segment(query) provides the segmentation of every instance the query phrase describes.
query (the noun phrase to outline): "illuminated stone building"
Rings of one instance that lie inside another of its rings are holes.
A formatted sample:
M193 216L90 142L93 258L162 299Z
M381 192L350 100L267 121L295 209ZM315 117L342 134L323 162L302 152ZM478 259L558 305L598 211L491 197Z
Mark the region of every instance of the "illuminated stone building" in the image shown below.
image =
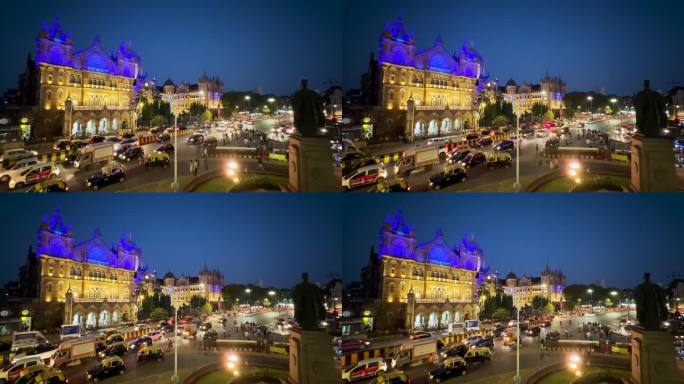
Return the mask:
M524 83L519 85L512 79L508 81L502 91L503 100L513 104L513 112L520 115L527 112L531 112L533 105L537 103L547 106L556 116L560 116L564 108L563 100L566 89L566 83L559 77L552 77L547 73L539 84L534 84Z
M191 84L182 83L176 86L172 80L168 79L159 90L162 101L167 102L171 104L171 110L174 115L178 115L184 112L189 112L191 104L196 103L202 104L216 116L220 116L220 112L222 108L221 98L224 91L224 87L223 82L216 77L208 77L205 73L196 84Z
M445 328L450 323L478 318L479 311L478 298L478 289L489 268L486 264L483 251L472 237L465 236L460 242L451 246L447 243L440 228L436 231L433 239L422 243L417 242L415 229L406 223L400 210L394 216L386 218L380 231L378 252L371 250L368 266L364 267L362 273L363 295L366 300L366 307L358 308L360 313L371 313L374 318L374 326L381 329L399 328L412 329L428 329Z
M136 81L141 74L141 59L131 47L121 44L115 52L109 54L105 52L99 37L95 36L90 47L75 51L71 34L64 32L57 17L49 27L44 24L36 40L36 60L28 59L26 73L20 76L19 93L23 95L22 100L23 106L31 109L31 131L28 135L35 138L51 138L59 136L83 136L97 133L102 134L114 133L120 130L135 128L136 114L134 105Z
M348 117L359 121L368 116L373 122L373 136L397 137L402 136L411 140L418 140L429 137L452 135L470 129L475 129L478 118L477 97L481 82L486 81L483 58L468 42L464 42L460 50L448 53L441 36L437 36L432 47L424 50L417 50L414 34L406 32L400 17L391 25L387 24L379 39L379 56L377 60L371 55L368 71L362 78L362 98L363 108L350 107L350 114L360 115Z
M59 211L55 211L49 218L46 214L41 223L37 235L37 244L35 252L30 249L26 264L20 269L20 284L24 287L22 296L35 298L34 305L37 324L47 328L72 323L79 323L87 327L105 327L122 322L134 320L137 312L135 295L136 279L139 273L144 271L141 251L131 238L121 237L118 242L107 246L99 229L95 229L90 239L82 242L76 242L72 228L64 224ZM67 292L71 293L72 299L67 301Z
M199 272L198 276L180 276L177 278L169 271L163 278L162 287L162 292L171 296L171 302L174 307L179 307L183 305L189 305L191 297L196 295L206 298L208 302L214 305L219 305L222 299L220 294L224 284L224 278L218 269L209 270L205 264L203 269Z
M563 293L566 283L566 276L559 270L552 270L547 265L539 276L524 275L518 278L513 272L508 273L505 279L500 279L497 274L487 274L482 288L488 290L490 295L495 295L497 290L505 294L512 296L514 306L521 308L531 304L532 300L535 296L541 296L547 299L552 303L556 305L562 305L563 299Z

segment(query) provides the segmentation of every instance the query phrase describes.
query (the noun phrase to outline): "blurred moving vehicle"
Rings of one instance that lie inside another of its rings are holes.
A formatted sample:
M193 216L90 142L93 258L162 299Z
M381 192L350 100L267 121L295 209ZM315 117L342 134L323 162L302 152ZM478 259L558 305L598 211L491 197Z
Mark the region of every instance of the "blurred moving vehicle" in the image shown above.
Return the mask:
M21 148L16 149L11 149L4 151L0 157L0 162L5 163L5 162L14 161L20 160L26 158L30 158L38 156L38 152L34 150L28 150Z
M88 381L96 382L103 379L117 375L122 375L125 371L125 366L123 360L117 356L106 358L99 363L94 368L87 371L87 377Z
M147 154L144 161L145 169L156 167L160 167L167 168L170 164L170 159L168 154L164 152L152 152L154 153Z
M430 176L428 186L429 189L435 190L439 190L444 187L457 183L464 182L467 180L467 172L465 167L459 166L446 166L443 171L434 175Z
M467 363L462 357L454 356L446 359L436 366L438 367L429 370L428 379L430 383L438 383L448 379L466 374Z
M359 168L347 175L342 177L342 190L348 190L366 185L372 184L386 179L387 175L385 168L382 164L374 164Z
M27 192L43 193L54 192L67 192L69 189L67 184L64 180L57 178L52 178L41 181L33 185Z
M365 379L376 376L383 372L387 372L387 365L383 358L372 358L368 359L362 360L342 371L342 383L350 383L354 381Z
M400 178L393 178L378 182L369 192L377 192L381 193L396 192L410 192L410 186L404 179Z
M98 189L113 183L122 182L125 180L125 170L123 166L115 163L106 166L101 169L101 171L89 177L86 181L86 186L94 190L98 190Z
M55 164L49 163L44 163L42 164L36 164L23 170L17 174L12 174L8 182L9 189L22 188L27 185L37 183L37 182L51 178L56 178L61 172L61 168Z
M0 372L0 383L4 383L10 381L16 380L20 377L21 373L29 367L38 365L42 366L44 365L43 360L39 357L35 356L31 356L20 359L15 362L4 367Z
M102 164L112 160L114 157L114 143L110 142L105 142L101 143L88 145L79 149L77 156L73 163L74 167L80 169L84 169L94 164Z
M160 347L154 346L146 347L139 350L137 354L137 361L142 362L140 361L158 360L160 361L164 359L164 350Z

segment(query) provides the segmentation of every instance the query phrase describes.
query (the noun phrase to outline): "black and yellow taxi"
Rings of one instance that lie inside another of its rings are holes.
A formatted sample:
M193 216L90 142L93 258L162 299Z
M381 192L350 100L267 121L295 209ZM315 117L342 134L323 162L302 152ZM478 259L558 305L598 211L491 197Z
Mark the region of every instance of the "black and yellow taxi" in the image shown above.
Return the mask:
M57 369L44 366L33 366L23 372L21 377L13 382L19 384L66 384L68 381L63 373Z
M163 348L156 346L147 346L147 347L140 349L137 354L137 361L162 360L164 359L164 352Z
M492 353L490 348L486 347L474 347L469 349L465 356L463 358L468 365L478 362L488 362L492 360Z
M146 169L154 167L163 167L165 168L169 166L170 162L169 155L164 152L153 152L145 156L145 167Z
M393 371L379 374L376 378L371 381L370 384L410 384L411 382L410 378L402 371L398 370Z
M122 375L125 371L125 366L124 362L121 357L115 356L111 356L113 357L108 357L99 362L95 367L87 371L87 377L88 381L96 382L102 379L110 377L117 375Z
M405 180L401 178L392 178L377 183L370 191L371 192L387 193L390 192L409 192L411 188L409 184Z
M438 383L453 377L464 375L466 374L467 363L461 356L454 356L445 359L433 369L429 370L428 379L430 383Z
M487 153L486 163L487 167L491 169L498 168L507 168L511 166L512 162L512 158L509 153L501 152L497 152L493 153Z
M454 165L447 165L442 172L436 174L431 176L428 181L430 190L438 190L449 185L466 181L467 177L467 171L465 166L458 164Z
M27 192L47 193L48 192L67 192L69 188L67 184L64 180L57 178L52 178L41 181L31 187Z

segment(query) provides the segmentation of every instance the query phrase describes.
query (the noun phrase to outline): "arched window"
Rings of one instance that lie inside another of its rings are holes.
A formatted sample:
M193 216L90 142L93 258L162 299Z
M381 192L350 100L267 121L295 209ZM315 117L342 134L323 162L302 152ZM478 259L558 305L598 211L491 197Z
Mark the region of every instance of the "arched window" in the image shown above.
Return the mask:
M47 293L52 293L53 285L51 282L48 282L46 285L46 289Z

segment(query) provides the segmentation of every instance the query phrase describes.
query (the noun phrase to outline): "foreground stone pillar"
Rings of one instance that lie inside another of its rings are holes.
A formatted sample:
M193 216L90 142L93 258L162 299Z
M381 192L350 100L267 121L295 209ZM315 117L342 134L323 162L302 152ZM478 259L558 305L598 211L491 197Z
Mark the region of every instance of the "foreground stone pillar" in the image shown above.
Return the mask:
M631 151L631 185L633 189L638 192L672 192L678 190L672 140L665 138L649 138L637 135L632 138Z
M339 186L335 180L332 156L328 139L321 137L304 137L297 135L291 135L289 141L289 189L294 192L333 192L339 190Z
M340 382L341 374L335 367L334 355L332 347L332 338L328 333L322 330L316 330L312 331L304 330L295 327L290 330L289 343L289 384L336 384Z
M673 336L669 332L664 330L650 331L645 330L639 327L632 328L632 353L631 360L632 378L636 384L669 384L680 383L679 374L676 366Z

